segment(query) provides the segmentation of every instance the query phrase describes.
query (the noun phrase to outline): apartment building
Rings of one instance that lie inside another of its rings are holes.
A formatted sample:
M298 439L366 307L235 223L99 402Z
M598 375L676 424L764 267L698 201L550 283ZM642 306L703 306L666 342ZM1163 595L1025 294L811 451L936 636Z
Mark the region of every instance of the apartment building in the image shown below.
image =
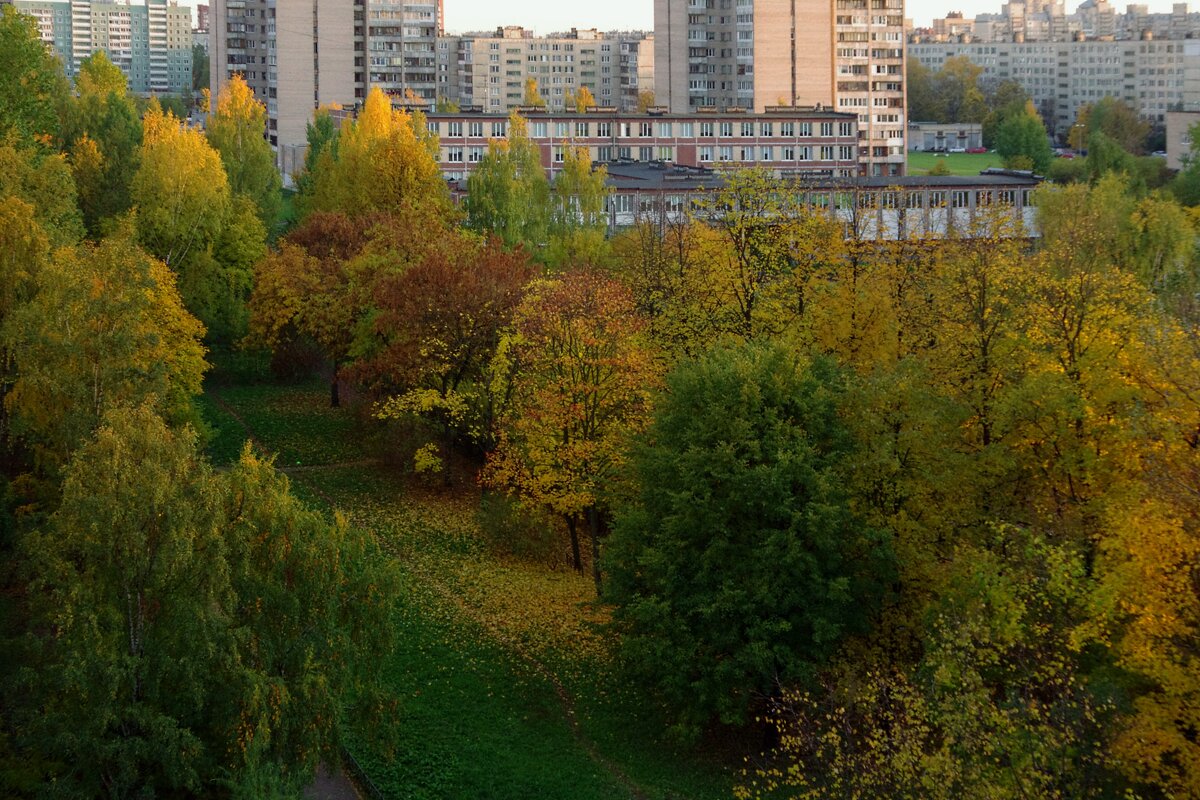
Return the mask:
M141 94L190 94L192 81L192 28L190 8L178 6L173 0L113 0L109 2L82 2L78 0L10 0L17 10L34 18L41 38L58 52L68 77L75 77L83 60L102 49L127 77L131 91Z
M401 0L397 2L378 2L367 0L362 3L366 23L365 40L366 77L369 86L377 86L390 95L415 97L432 103L438 96L438 76L436 58L438 38L442 33L441 0Z
M569 147L586 147L593 162L657 163L699 168L753 166L767 169L780 176L803 175L814 178L839 178L859 174L857 115L836 113L827 109L792 108L760 113L745 112L673 114L667 113L625 113L595 108L585 114L525 111L529 138L539 146L543 166L551 176L560 168ZM465 178L484 157L490 141L508 136L508 117L501 114L471 113L444 114L435 112L428 115L428 127L440 137L440 167L449 180Z
M953 12L944 18L933 20L931 26L913 32L913 41L932 42L968 41L987 42L1069 42L1081 38L1140 39L1147 36L1157 39L1183 39L1200 37L1200 13L1192 12L1187 3L1174 3L1170 12L1150 13L1146 4L1128 4L1122 13L1108 0L1084 0L1073 13L1067 14L1062 0L1025 0L1005 3L999 13L987 13L968 19L958 12Z
M532 30L519 26L504 26L491 33L440 37L437 42L437 96L459 105L497 114L522 105L527 79L536 79L540 93L551 109L564 110L571 106L573 96L585 87L600 106L635 110L642 87L653 91L653 42L642 32L604 33L594 29L572 29L569 33L535 36Z
M983 69L983 78L1016 81L1029 93L1052 134L1063 137L1075 120L1080 106L1111 96L1126 102L1147 119L1163 122L1167 111L1181 103L1183 98L1185 70L1200 59L1200 53L1186 41L1140 40L1091 40L1064 42L1023 42L909 43L907 55L933 70L941 69L947 58L964 55Z
M363 3L357 0L212 0L210 6L211 28L210 36L211 90L215 97L233 74L241 74L267 110L268 124L267 139L279 149L304 147L307 127L317 106L352 105L365 94L366 69L363 65Z
M860 171L872 175L902 175L905 163L904 0L834 0L830 4L789 0L655 0L655 85L657 100L676 114L705 109L751 109L760 112L774 106L819 105L858 115Z

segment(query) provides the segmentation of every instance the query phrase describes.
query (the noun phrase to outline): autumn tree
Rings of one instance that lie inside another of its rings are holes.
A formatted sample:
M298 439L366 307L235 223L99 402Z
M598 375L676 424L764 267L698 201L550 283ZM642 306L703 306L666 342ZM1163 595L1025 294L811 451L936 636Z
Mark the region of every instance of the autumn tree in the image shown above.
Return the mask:
M487 152L468 178L467 195L463 202L468 225L475 230L497 236L507 247L524 245L534 252L546 243L549 231L550 185L542 165L539 148L528 136L527 122L515 112L509 117L507 138L490 140Z
M252 203L242 198L232 198L220 156L209 144L202 133L185 125L171 113L162 113L153 105L144 118L144 136L139 168L132 185L138 206L137 223L139 238L149 252L166 263L178 277L179 288L187 308L207 326L210 338L227 341L239 339L244 332L246 299L249 293L252 266L265 251L265 230Z
M316 110L312 120L306 124L306 140L307 144L303 168L299 173L293 175L297 191L297 206L303 211L307 210L308 201L312 196L314 183L319 164L322 170L330 169L329 164L336 159L336 145L339 132L329 108L322 107Z
M642 89L638 92L637 101L637 109L638 113L646 113L648 110L656 105L656 99L654 91Z
M560 171L555 175L550 198L550 241L546 258L550 264L598 264L604 259L607 249L606 235L608 224L605 208L610 191L607 185L607 172L605 167L594 168L586 148L567 145L564 154L564 160Z
M1098 101L1081 106L1068 137L1069 145L1078 150L1090 150L1090 138L1097 132L1102 133L1118 144L1122 150L1132 155L1142 155L1145 151L1145 144L1150 132L1150 124L1139 116L1138 112L1122 100L1112 97L1104 97Z
M524 92L522 102L522 106L529 107L545 108L547 104L540 92L537 79L529 76L524 83Z
M353 217L379 212L420 214L432 224L449 217L452 211L448 189L438 166L438 138L428 130L423 113L395 110L382 90L373 87L356 119L347 121L338 135L336 152L329 151L330 158L319 157L313 174L312 193L305 198L305 208L310 211L337 211Z
M65 103L69 90L61 64L42 41L33 18L23 14L10 4L0 9L0 141L8 141L12 135L25 146L37 142L48 144L59 126L59 108Z
M626 447L646 424L656 369L638 337L644 326L625 287L593 271L572 271L556 279L535 282L516 312L512 333L501 342L495 371L509 377L511 399L499 421L498 444L483 473L483 482L564 517L568 525L575 569L583 568L576 526L581 516L586 518L591 536L593 576L599 593L601 585L600 541L613 483L623 474Z
M172 275L163 264L141 250L127 225L100 243L60 249L32 277L33 295L10 314L4 330L18 373L7 401L17 433L26 439L50 472L64 464L111 408L149 403L176 425L193 420L192 397L198 393L206 365L200 340L205 330L184 308Z
M463 239L454 246L434 251L404 271L382 275L372 288L374 315L370 325L371 350L360 355L354 372L397 390L379 409L381 419L418 416L432 421L452 442L480 451L494 446L494 421L504 402L489 373L503 332L507 328L535 271L526 254L504 250L495 240L485 243Z
M779 347L755 344L721 349L675 368L642 445L633 452L635 492L632 503L619 509L607 563L611 576L607 597L615 604L614 623L622 633L622 650L634 673L668 702L681 733L696 736L711 719L740 725L778 685L810 680L846 636L867 631L894 572L889 537L857 520L842 486L842 461L852 457L849 437L837 417L838 373L825 362L806 364Z
M132 205L130 187L138 166L138 153L142 138L142 124L133 98L129 95L125 76L108 58L104 51L98 51L82 62L76 81L76 95L67 107L60 137L69 159L79 192L79 202L88 231L94 237L101 235Z
M80 214L72 171L67 161L62 155L51 155L37 148L0 143L0 198L13 197L23 200L33 206L35 218L54 245L74 244L84 235L83 219Z
M264 226L273 227L281 206L281 179L275 165L275 154L266 139L266 109L246 84L241 75L235 75L221 87L206 127L206 135L209 143L220 155L227 176L230 191L235 195L243 195L255 203L258 215Z
M567 105L577 113L583 114L590 108L597 106L596 100L588 87L584 85L577 91L567 97Z

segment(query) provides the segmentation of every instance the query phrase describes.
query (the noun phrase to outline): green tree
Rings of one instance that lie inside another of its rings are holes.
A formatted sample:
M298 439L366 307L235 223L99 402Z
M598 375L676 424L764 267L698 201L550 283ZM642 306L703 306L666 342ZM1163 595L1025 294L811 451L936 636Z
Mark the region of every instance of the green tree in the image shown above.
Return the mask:
M298 175L293 175L296 185L298 197L297 204L307 210L307 202L313 192L315 176L319 165L323 160L331 162L336 159L337 140L339 132L333 120L330 108L319 108L314 114L313 118L306 126L306 135L307 147L303 169ZM324 165L323 169L330 168Z
M200 92L209 88L211 82L210 69L210 58L207 48L197 44L193 46L192 58L193 62L192 81L192 92Z
M607 169L603 166L593 169L587 148L565 145L564 159L561 170L556 175L552 186L551 199L549 263L563 265L594 265L602 262L607 250L606 235L608 228L605 206L610 191L607 185Z
M946 122L945 98L940 94L936 85L936 74L914 57L906 61L906 82L908 97L909 118L915 121Z
M68 161L60 155L50 155L39 148L14 146L8 143L0 143L0 198L13 197L21 199L33 206L36 219L54 245L74 244L83 236L84 228L78 205L75 184Z
M996 131L995 146L996 152L1004 158L1006 165L1010 165L1014 160L1023 159L1029 168L1040 174L1045 174L1053 161L1053 153L1043 123L1031 106L1027 105L1024 113L1011 116L999 125Z
M34 19L17 11L11 4L0 7L0 141L7 141L11 134L26 145L36 141L48 145L59 126L59 109L66 101L69 91L61 64L41 40Z
M82 62L76 82L76 95L68 105L60 137L69 157L79 191L79 201L87 230L94 238L102 235L115 218L129 209L132 203L130 187L138 165L138 153L142 138L142 124L133 98L128 94L125 76L108 58L104 51L99 51Z
M1031 98L1021 84L1012 80L1006 80L999 83L987 96L987 105L990 110L983 121L983 144L988 147L995 147L998 129L1008 118L1025 113Z
M241 76L235 74L222 88L207 124L206 133L209 144L219 153L228 178L229 188L233 194L247 197L255 204L260 221L268 228L274 225L282 203L280 174L276 168L274 151L264 137L266 132L266 109L256 98Z
M940 72L936 73L935 82L936 91L945 106L944 122L982 122L987 114L986 99L979 85L979 80L983 70L966 56L954 56L945 60Z
M127 225L97 245L62 248L33 276L34 295L10 314L4 332L19 374L7 400L16 431L28 441L44 467L51 471L65 463L73 451L85 441L109 409L151 402L175 424L193 419L192 398L198 393L206 365L200 340L204 328L184 310L172 274L138 247Z
M319 761L336 759L339 716L346 711L369 718L392 711L374 690L380 667L391 649L390 617L396 582L364 534L306 510L290 495L286 479L247 450L230 472L217 475L199 454L193 432L168 428L150 408L110 410L94 439L79 451L66 472L61 507L27 542L43 648L30 730L39 749L52 761L46 777L68 796L211 795L217 786L240 788L263 780L297 793L312 776Z
M468 192L464 204L468 225L473 229L495 235L508 247L523 245L535 252L545 245L549 233L550 185L542 165L539 147L528 137L527 122L515 112L509 118L507 138L491 140L487 152L468 178Z
M1105 97L1093 104L1086 104L1080 108L1068 139L1069 144L1076 149L1088 149L1090 153L1092 134L1102 133L1117 144L1122 150L1132 155L1145 154L1145 146L1151 130L1150 123L1142 119L1136 110L1123 101L1110 96Z
M635 500L619 510L606 564L611 574L608 593L625 656L637 677L665 697L684 732L694 733L713 718L740 725L779 684L810 681L848 634L866 632L895 572L888 536L859 522L843 489L842 461L852 456L850 438L837 416L838 376L828 363L804 364L780 347L755 344L715 351L696 361L684 362L670 375L644 444L633 452Z

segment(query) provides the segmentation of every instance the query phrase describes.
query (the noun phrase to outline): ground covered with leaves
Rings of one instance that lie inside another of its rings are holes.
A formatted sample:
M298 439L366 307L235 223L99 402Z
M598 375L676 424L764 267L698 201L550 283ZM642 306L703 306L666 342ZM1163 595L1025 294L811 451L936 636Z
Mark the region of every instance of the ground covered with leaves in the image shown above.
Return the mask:
M253 366L230 359L211 377L202 409L211 431L209 452L217 463L228 462L248 436L263 450L277 454L277 466L290 474L294 490L315 506L346 515L354 525L372 531L404 572L404 590L394 617L400 644L387 669L397 706L394 752L377 749L351 718L344 721L349 748L373 783L388 797L571 798L700 798L729 796L733 772L727 756L679 747L667 736L660 714L623 681L604 627L608 611L596 604L591 577L497 554L479 524L479 494L470 484L424 486L383 465L352 411L328 408L328 387L319 382L279 385Z

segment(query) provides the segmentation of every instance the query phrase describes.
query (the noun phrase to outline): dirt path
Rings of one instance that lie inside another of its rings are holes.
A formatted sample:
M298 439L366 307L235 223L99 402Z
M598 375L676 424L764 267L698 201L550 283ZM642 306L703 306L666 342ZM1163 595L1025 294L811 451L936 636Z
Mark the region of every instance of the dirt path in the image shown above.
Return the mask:
M425 572L417 572L421 579L441 597L458 609L463 616L477 624L496 642L516 655L536 673L553 686L573 738L593 762L608 773L628 791L633 800L646 800L646 794L620 767L603 755L583 730L576 715L574 699L555 673L526 648L504 636L501 630L478 614L455 593L435 577ZM312 786L305 790L306 800L358 800L359 796L340 764L337 773L332 775L322 768ZM306 477L309 473L346 467L370 467L379 465L379 459L363 459L354 461L334 464L276 468L281 472L290 476L325 501L331 508L336 506L334 499ZM237 411L224 400L217 391L209 389L209 396L241 426L247 437L262 454L269 455L273 452L266 447Z

